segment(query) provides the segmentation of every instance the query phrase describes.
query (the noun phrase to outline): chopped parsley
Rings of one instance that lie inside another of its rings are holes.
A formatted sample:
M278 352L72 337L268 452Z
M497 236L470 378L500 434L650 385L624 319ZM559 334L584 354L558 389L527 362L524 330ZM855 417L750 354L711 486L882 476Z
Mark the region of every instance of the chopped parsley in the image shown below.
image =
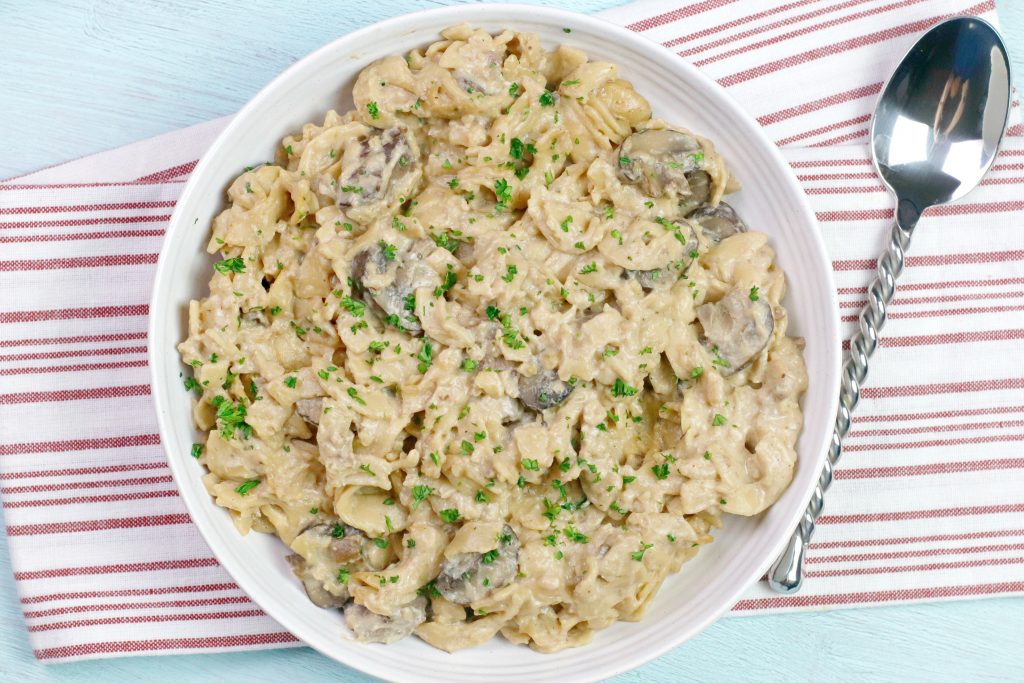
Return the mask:
M512 138L510 142L510 157L514 159L522 159L525 146L522 140L518 138Z
M347 392L348 396L361 405L365 406L366 402L359 396L358 391L355 387L348 387Z
M430 486L419 484L421 485L415 485L412 490L412 494L413 498L412 507L414 509L419 506L419 504L429 496L434 493L434 489Z
M470 372L476 369L477 365L476 361L470 358L465 358L461 365L461 369L467 372Z
M383 256L386 261L393 261L396 257L396 246L388 243L383 240L379 240L378 245L383 250Z
M539 102L542 107L548 107L553 106L555 102L553 93L545 89L539 97Z
M425 596L431 598L440 598L441 594L437 588L435 580L432 580L416 591L418 596Z
M368 112L373 120L379 119L379 108L377 102L372 101L367 104L367 108Z
M508 93L510 97L517 98L520 91L520 87L519 83L513 82L509 88Z
M214 264L214 269L221 274L225 274L229 272L237 273L241 273L245 272L245 265L243 259L239 257L226 259Z
M627 384L620 378L617 378L613 384L611 392L613 396L618 397L632 396L637 394L638 390L637 388Z
M720 426L726 424L726 417L720 414L715 414L711 424L714 426Z
M702 367L698 366L692 369L690 375L691 379L699 379L702 375L704 371Z
M462 242L454 236L453 233L448 232L444 232L440 234L431 236L436 245L447 250L452 253L456 251ZM453 179L457 183L457 179Z
M432 345L429 341L425 341L421 347L416 357L419 362L418 365L418 369L421 374L425 373L432 364L432 360L433 349Z
M252 427L245 422L247 412L245 407L241 402L235 403L230 401L221 396L216 396L211 402L216 409L216 417L220 424L220 434L224 440L231 440L237 431L247 439L252 433Z
M485 553L481 557L481 562L486 565L492 564L499 556L499 552L496 548Z
M596 272L598 269L596 262L592 262L584 267L578 272L581 274L587 274Z
M257 479L251 479L245 481L235 489L235 492L243 496L247 495L251 490L255 488L261 484L261 480Z
M584 544L589 543L589 537L577 530L570 524L563 531L563 535L570 540L576 543Z
M335 523L332 528L331 533L331 537L338 539L345 538L346 532L344 526L339 523Z
M473 443L467 440L463 439L460 444L460 451L465 455L469 455L473 453L475 449L475 447Z
M755 302L759 300L759 288L756 286L752 286L749 293L749 299Z
M515 277L518 271L516 265L512 264L507 266L507 273L500 278L508 283L511 283Z
M297 383L297 376L289 376L284 379L284 384L289 388L295 388Z
M443 278L442 284L434 289L433 295L434 293L435 298L439 298L452 289L457 282L457 276L455 272L451 270L447 270Z
M365 305L362 301L346 296L341 299L341 306L351 314L357 317L361 317L364 315Z
M649 548L653 547L653 544L650 544L641 542L639 550L631 553L632 560L640 562L643 558L645 553Z
M345 568L340 568L337 576L337 580L339 583L346 584L348 583L350 576L350 571Z
M523 469L530 471L539 471L539 464L536 459L522 458L522 465Z
M669 474L669 465L668 462L656 465L651 468L653 472L658 480L664 480L668 478Z
M507 207L508 204L511 199L511 191L508 182L503 178L499 178L494 185L494 189L497 200L497 204L496 209L500 211Z
M204 445L199 443L193 443L191 447L191 454L193 458L200 458L204 450Z
M453 523L460 518L460 514L459 510L452 508L441 510L439 514L443 521L447 523Z

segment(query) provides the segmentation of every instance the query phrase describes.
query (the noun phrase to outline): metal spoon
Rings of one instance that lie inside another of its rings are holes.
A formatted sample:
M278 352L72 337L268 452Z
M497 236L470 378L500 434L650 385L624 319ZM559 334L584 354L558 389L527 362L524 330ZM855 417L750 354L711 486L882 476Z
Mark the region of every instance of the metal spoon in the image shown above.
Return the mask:
M878 260L877 277L868 290L868 303L860 314L859 329L850 342L850 356L844 365L838 413L825 467L803 517L786 547L769 571L769 585L779 593L794 593L801 587L805 552L823 506L823 496L833 480L833 469L842 452L842 439L847 433L868 369L868 361L878 345L879 337L914 228L926 208L956 200L975 188L991 166L1006 126L1010 102L1010 67L1003 41L992 26L976 17L959 17L942 22L924 34L903 59L883 89L871 125L873 159L877 172L896 199L895 223L885 252Z

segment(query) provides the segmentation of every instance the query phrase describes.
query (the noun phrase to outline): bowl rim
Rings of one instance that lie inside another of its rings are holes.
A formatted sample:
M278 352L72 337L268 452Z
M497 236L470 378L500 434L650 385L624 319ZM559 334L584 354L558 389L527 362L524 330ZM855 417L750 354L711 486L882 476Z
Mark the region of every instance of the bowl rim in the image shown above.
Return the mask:
M747 127L735 136L760 138L772 163L782 171L780 181L792 189L801 214L794 221L808 227L807 246L813 253L816 266L831 264L817 221L804 192L784 157L753 117L747 113L725 89L687 61L641 35L598 16L556 8L515 3L490 3L439 7L402 14L345 33L302 57L267 83L233 117L196 164L177 201L168 224L154 276L147 333L151 385L161 441L171 471L189 515L215 557L241 589L263 609L261 602L252 596L263 592L233 563L220 560L229 554L214 528L209 513L212 502L205 489L200 497L186 486L185 458L169 450L170 435L175 432L162 391L154 389L164 384L162 354L176 346L178 339L166 344L161 333L163 316L153 314L165 289L171 287L170 247L189 225L184 210L194 194L209 191L200 181L209 167L238 131L249 125L250 114L310 62L344 42L355 41L371 33L394 34L413 27L419 20L447 17L450 24L497 21L510 23L527 18L556 26L584 27L621 43L655 61L676 60L669 68L683 73L703 89L716 92L722 104ZM798 498L801 502L787 516L771 551L745 581L736 581L730 593L685 631L669 634L600 671L601 680L629 671L657 658L703 631L722 616L767 570L789 540L819 479L815 476L807 479ZM826 376L816 376L813 381L824 384L824 394L832 406L838 402L840 374L838 298L831 267L822 268L828 287L828 316L823 329L815 329L815 337L836 360ZM306 626L297 615L265 612L306 645L337 662L371 676L385 678L394 673L364 659L344 657L345 651L331 651L302 636ZM832 430L825 429L812 455L815 472L823 467ZM805 406L803 430L807 430Z

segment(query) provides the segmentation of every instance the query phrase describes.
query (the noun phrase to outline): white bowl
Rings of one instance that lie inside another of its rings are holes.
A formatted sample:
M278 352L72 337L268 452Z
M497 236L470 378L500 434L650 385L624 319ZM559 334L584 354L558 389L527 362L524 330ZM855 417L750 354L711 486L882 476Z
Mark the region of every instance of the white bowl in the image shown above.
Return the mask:
M758 580L781 549L801 515L821 470L836 408L840 361L837 303L831 268L814 217L790 168L759 126L716 84L671 52L629 31L596 18L548 8L513 5L465 5L400 16L348 34L307 56L272 81L242 109L198 164L180 198L170 222L158 267L150 313L150 364L161 435L175 479L192 518L217 558L254 601L292 633L325 655L380 678L403 681L569 681L602 679L641 665L692 637L732 606L744 590ZM245 166L271 159L281 139L307 122L320 122L327 109L351 109L350 90L359 71L375 59L432 43L443 28L466 21L494 32L504 28L537 33L548 47L563 42L585 50L592 59L613 61L651 104L656 115L689 127L713 140L745 187L730 200L752 228L768 233L789 281L790 333L805 337L810 386L803 401L805 418L795 479L779 502L757 518L728 518L717 539L661 587L641 623L618 623L598 633L590 645L545 655L500 640L450 655L411 637L389 647L352 642L338 610L321 610L310 603L283 559L287 548L273 536L255 533L240 537L225 511L214 505L200 481L204 471L188 454L198 435L191 426L189 398L182 390L178 372L184 370L174 346L187 335L186 315L188 300L206 295L213 260L204 253L210 221L225 205L224 190Z

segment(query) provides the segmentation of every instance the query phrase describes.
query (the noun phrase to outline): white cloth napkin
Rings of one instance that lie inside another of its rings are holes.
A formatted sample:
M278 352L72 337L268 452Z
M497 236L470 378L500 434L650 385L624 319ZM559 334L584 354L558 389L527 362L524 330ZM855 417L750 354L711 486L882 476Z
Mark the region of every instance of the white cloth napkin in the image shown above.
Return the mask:
M146 371L146 321L153 271L167 219L192 167L227 121L222 119L0 183L0 490L18 588L35 654L43 660L287 646L297 641L240 592L206 547L180 502L159 442ZM1019 225L1024 202L1024 138L1009 138L984 186L954 206L931 212L923 219L828 504L810 551L806 587L795 597L777 597L762 584L752 587L733 613L816 608L1024 593L1024 359L1024 238ZM811 198L832 257L848 335L892 217L892 202L871 170L866 146L868 119L881 83L904 51L928 26L952 14L977 13L994 22L994 4L949 0L786 2L741 3L724 0L636 3L604 14L684 55L729 89L782 147Z

